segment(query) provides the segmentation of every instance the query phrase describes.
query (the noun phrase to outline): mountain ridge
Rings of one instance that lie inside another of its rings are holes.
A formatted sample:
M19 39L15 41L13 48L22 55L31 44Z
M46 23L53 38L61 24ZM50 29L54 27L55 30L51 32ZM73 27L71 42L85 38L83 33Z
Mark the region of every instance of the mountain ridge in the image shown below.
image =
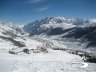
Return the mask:
M49 17L39 20L33 21L33 22L28 24L23 27L24 30L29 33L33 33L33 34L37 33L37 35L46 31L49 31L51 29L58 28L67 29L75 27L92 27L96 26L96 22L95 19L96 21L95 17L94 19L83 19L75 18L69 19L62 17L58 17L60 16L56 17Z

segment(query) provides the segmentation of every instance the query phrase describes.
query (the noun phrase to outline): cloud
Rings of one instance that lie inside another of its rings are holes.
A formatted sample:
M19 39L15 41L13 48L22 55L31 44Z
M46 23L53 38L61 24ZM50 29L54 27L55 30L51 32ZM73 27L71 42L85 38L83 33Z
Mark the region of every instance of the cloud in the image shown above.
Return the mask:
M38 3L46 0L30 0L30 3Z
M46 11L50 8L48 7L44 7L36 9L36 11L40 12L45 11Z

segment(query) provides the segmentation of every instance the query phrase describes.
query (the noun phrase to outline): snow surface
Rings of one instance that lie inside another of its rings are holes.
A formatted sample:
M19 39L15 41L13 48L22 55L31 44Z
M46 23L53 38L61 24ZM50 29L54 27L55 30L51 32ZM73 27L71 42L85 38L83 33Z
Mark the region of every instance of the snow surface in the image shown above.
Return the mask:
M21 53L17 55L11 54L8 53L8 50L0 50L0 72L94 72L96 71L95 66L96 68L96 64L87 63L83 62L81 57L76 55L71 54L64 51L57 50L53 50L52 47L57 46L64 47L64 48L67 46L59 44L58 42L54 40L50 40L49 38L43 38L35 37L31 38L27 37L22 38L24 39L20 38L20 40L18 37L18 41L21 40L19 41L25 42L26 46L25 48L29 47L27 48L31 49L34 48L34 50L37 46L41 46L45 44L45 43L49 43L45 46L48 47L48 53L42 53L44 52L38 53L33 53L29 54ZM12 51L17 51L21 49L23 48L20 48L20 49L16 49ZM88 66L84 67L86 66L82 64L87 64Z
M21 60L0 60L0 69L1 67L0 72L95 72L96 70L96 65L94 64L87 63L90 65L85 69L83 68L79 68L83 65L81 64L73 64L70 62L66 63L63 61L46 61L48 62L44 61L33 61L29 60L31 61Z

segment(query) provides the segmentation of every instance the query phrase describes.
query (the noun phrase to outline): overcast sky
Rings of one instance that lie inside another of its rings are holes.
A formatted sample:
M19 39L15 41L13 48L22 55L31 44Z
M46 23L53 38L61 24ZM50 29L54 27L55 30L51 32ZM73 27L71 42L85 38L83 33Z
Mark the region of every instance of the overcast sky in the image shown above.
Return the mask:
M25 24L33 21L34 20L43 18L47 17L56 16L63 16L67 18L92 18L96 17L96 0L0 0L0 21L10 21L14 23L21 24Z

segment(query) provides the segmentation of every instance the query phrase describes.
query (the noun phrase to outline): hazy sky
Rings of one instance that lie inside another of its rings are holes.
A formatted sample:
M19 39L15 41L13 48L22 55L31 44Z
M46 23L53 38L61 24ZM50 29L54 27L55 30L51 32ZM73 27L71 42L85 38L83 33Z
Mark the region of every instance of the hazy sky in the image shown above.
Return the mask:
M0 21L10 21L14 23L23 24L25 24L31 22L36 19L39 19L52 16L63 16L67 18L92 18L96 17L96 0L0 0Z

